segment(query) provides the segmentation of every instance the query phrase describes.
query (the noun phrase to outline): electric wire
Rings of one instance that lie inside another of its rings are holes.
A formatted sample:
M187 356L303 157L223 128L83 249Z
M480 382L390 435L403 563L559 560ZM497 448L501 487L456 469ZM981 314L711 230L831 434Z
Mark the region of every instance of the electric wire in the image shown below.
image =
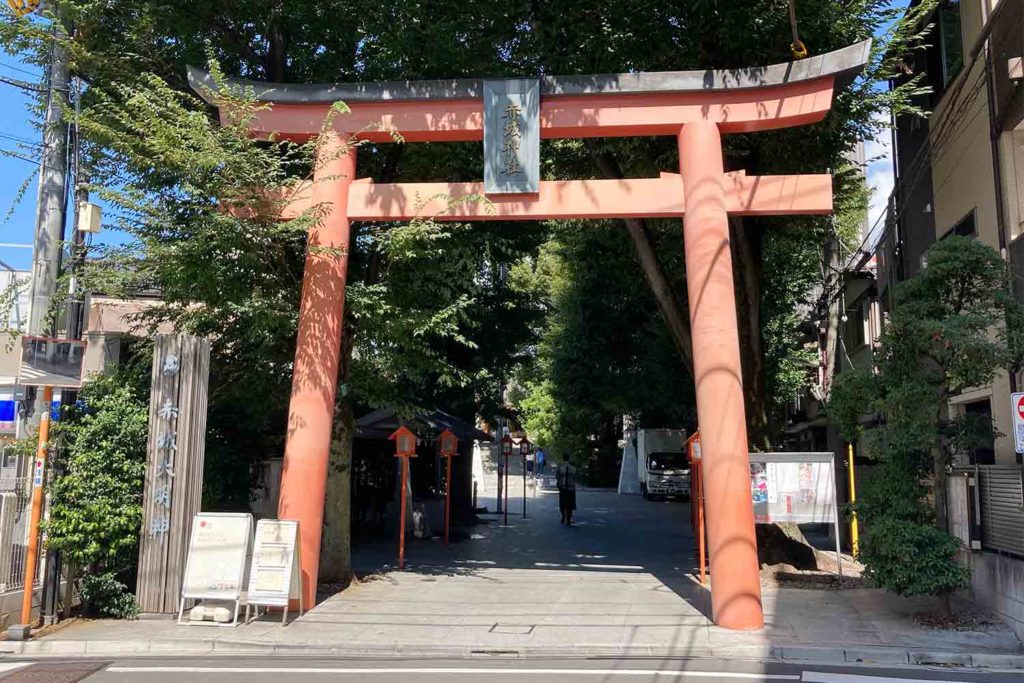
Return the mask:
M9 78L0 75L0 84L11 86L28 92L41 93L46 90L41 86L36 85L27 82Z
M966 113L984 85L986 76L984 72L974 80L964 100L960 101L965 85L970 80L969 70L974 68L976 59L970 65L964 67L963 76L956 83L938 119L933 139L931 131L927 140L897 180L889 197L888 206L878 217L852 255L861 255L855 265L852 258L845 267L827 276L818 300L811 308L811 312L800 324L806 324L826 311L838 300L845 297L845 291L848 281L843 275L848 272L860 270L877 251L877 247L885 242L898 220L898 216L912 192L925 177L925 171L930 169L948 153L949 149L963 134ZM880 224L882 230L874 244L870 244L872 236Z
M17 66L10 64L6 62L0 62L0 68L5 68L14 71L26 74L34 77L38 77L39 73Z

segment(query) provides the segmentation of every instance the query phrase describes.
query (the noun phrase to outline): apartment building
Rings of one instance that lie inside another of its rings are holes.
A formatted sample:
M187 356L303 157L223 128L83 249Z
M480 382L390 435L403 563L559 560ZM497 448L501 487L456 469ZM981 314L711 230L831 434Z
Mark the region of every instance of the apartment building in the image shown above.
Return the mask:
M1019 240L1024 218L1024 129L1024 84L1021 57L1024 52L1024 0L944 0L927 20L931 27L923 50L916 51L907 61L907 79L920 75L931 92L920 95L915 103L929 116L902 115L894 121L894 154L895 188L889 204L889 222L877 250L877 294L884 310L891 305L891 286L925 268L928 246L951 235L971 236L1000 251L1015 273L1024 274L1024 242ZM965 392L951 400L952 413L990 416L999 434L990 446L959 455L963 464L1020 463L1020 455L1015 453L1010 412L1010 394L1022 385L1021 378L1004 371L989 385Z

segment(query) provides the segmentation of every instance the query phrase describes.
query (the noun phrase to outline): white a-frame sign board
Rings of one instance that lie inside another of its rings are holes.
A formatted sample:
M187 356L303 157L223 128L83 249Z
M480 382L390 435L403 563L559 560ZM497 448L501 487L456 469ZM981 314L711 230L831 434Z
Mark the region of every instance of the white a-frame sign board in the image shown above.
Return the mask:
M290 600L298 600L300 617L304 608L302 598L300 568L299 531L297 520L282 520L262 519L257 522L253 560L248 583L248 602L246 608L246 621L249 621L249 605L275 607L282 607L282 626L287 620L288 608Z
M182 623L185 599L216 600L234 602L234 617L232 623L219 625L237 626L241 603L245 602L244 581L248 567L253 535L253 519L250 513L200 513L194 516L179 606L178 624ZM210 622L190 622L199 624L210 625Z

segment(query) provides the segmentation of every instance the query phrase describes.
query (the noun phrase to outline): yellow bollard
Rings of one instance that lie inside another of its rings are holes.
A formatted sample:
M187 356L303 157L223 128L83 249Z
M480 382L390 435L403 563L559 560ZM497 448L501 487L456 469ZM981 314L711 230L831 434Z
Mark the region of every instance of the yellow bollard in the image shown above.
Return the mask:
M856 485L854 463L854 453L853 444L849 442L848 447L849 492L849 502L853 504L856 500ZM859 529L855 511L851 516L851 548L853 557L856 559L859 553Z

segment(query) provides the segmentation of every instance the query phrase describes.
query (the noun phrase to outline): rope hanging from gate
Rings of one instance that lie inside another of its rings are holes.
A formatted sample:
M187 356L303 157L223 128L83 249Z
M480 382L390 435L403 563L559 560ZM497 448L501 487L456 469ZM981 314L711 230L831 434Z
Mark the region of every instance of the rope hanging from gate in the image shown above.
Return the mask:
M796 14L796 0L789 0L789 16L792 35L792 42L790 46L792 55L795 60L799 60L808 56L808 50L804 43L799 38Z

